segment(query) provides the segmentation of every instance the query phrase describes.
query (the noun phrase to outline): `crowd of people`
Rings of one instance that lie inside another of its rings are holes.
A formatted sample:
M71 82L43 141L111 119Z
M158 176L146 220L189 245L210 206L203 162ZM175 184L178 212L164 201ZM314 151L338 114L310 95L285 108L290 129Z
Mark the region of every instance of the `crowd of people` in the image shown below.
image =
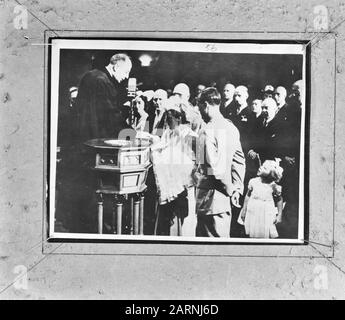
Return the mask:
M304 100L303 80L298 80L289 88L268 84L263 87L260 96L250 96L248 88L242 84L238 85L228 82L223 88L209 87L201 83L193 88L194 96L186 83L178 83L169 91L164 89L137 91L135 97L129 102L121 84L129 76L132 65L129 57L124 54L115 54L104 70L92 70L86 73L79 84L77 96L73 87L73 104L76 110L76 140L79 144L94 138L117 138L122 129L129 127L136 131L137 138L150 140L152 169L149 173L145 216L153 218L145 218L146 234L178 236L274 238L296 238L298 230L299 176L301 117Z

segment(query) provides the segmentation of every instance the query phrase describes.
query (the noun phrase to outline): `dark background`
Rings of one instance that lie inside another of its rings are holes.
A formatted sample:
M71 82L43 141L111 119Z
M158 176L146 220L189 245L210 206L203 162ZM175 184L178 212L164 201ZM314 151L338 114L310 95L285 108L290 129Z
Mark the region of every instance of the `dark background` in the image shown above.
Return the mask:
M302 55L252 54L176 52L134 51L121 51L126 53L131 57L133 65L130 76L137 78L137 82L142 84L138 90L173 89L174 85L180 82L184 82L190 87L192 97L194 94L195 86L200 83L209 86L215 81L220 92L228 80L236 86L241 85L248 86L250 99L260 97L260 91L267 83L275 86L282 85L289 91L293 82L302 78L302 69L303 59ZM111 50L89 50L61 49L60 54L59 112L65 113L69 103L68 98L68 89L72 86L78 86L80 80L85 72L94 68L104 68L109 62L110 57L119 51ZM154 58L150 67L142 67L138 57L147 52Z

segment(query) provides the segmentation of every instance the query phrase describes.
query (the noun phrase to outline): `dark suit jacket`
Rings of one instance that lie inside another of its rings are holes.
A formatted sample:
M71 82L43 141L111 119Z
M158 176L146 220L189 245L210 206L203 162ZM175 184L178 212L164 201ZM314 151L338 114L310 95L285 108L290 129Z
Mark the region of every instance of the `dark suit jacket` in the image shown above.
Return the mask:
M248 106L242 110L238 113L237 109L237 105L235 103L231 103L228 107L228 119L232 121L232 122L237 128L239 130L241 143L244 154L247 155L247 153L250 149L250 138L252 130L254 125L255 119L255 115Z
M275 117L276 121L282 124L284 130L283 135L284 133L284 141L286 145L286 156L295 157L297 160L299 157L300 141L301 119L301 112L300 107L292 104L286 104L280 108Z
M288 153L289 146L286 143L286 122L278 117L273 118L265 127L264 124L264 120L262 116L259 116L256 122L251 138L251 147L255 152L259 153L261 161L263 162L266 160L274 160L275 158L279 158L283 159Z
M233 112L234 106L235 101L232 101L229 105L225 106L225 102L223 100L220 105L220 111L224 117L225 118L230 120L230 118Z
M287 110L287 127L286 125L287 130L286 135L287 133L287 142L290 146L290 152L288 155L292 157L295 157L297 162L299 161L300 145L301 123L301 108L299 104L289 103Z

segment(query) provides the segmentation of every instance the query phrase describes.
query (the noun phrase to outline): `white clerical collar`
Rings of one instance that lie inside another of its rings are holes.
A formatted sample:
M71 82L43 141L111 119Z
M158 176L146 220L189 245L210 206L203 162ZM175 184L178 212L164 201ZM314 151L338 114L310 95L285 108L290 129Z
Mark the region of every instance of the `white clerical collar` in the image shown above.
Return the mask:
M111 77L115 78L114 72L113 68L109 65L105 67L106 69L109 73Z

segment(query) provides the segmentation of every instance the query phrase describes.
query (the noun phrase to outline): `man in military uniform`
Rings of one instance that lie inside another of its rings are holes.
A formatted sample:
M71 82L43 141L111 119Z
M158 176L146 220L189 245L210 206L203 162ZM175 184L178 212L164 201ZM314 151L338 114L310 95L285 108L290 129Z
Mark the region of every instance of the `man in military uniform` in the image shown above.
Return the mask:
M216 88L207 88L201 93L199 101L199 107L202 117L206 124L199 133L199 152L197 156L198 169L196 173L197 180L196 187L196 208L198 221L197 228L197 236L210 237L230 237L230 232L231 218L232 214L231 203L238 208L240 195L243 193L243 182L245 171L245 161L244 156L240 142L238 129L231 122L224 118L220 112L220 95Z

